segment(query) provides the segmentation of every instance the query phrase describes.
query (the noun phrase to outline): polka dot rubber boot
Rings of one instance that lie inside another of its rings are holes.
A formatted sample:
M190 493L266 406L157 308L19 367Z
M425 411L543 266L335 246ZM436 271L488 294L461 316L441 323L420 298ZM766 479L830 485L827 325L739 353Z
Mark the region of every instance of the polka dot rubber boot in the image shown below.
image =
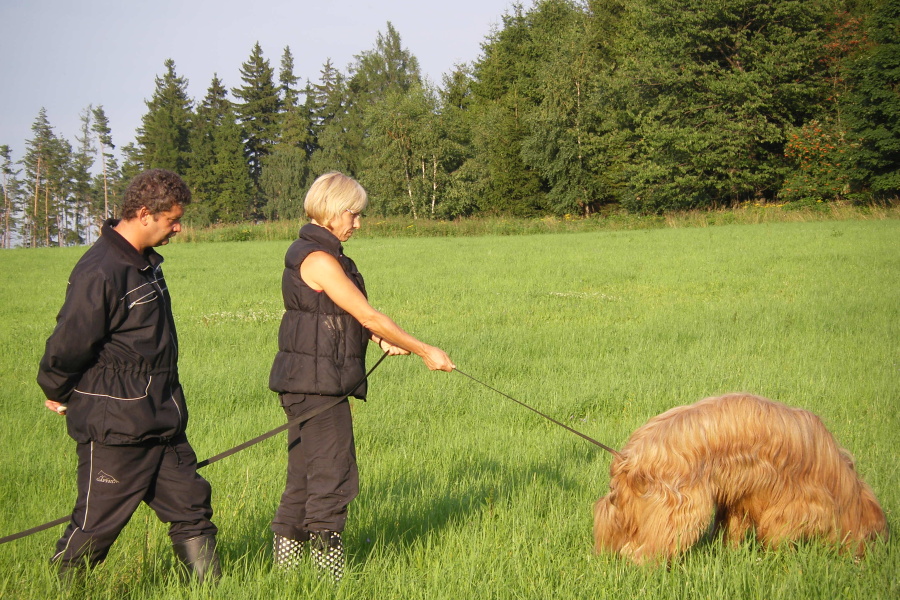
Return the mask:
M335 584L342 580L345 560L341 535L339 532L323 531L321 532L312 532L310 540L311 544L310 549L314 564L320 570L320 576L329 577Z
M294 569L299 567L301 563L303 554L304 542L291 539L275 534L273 541L273 561L276 566L285 569Z

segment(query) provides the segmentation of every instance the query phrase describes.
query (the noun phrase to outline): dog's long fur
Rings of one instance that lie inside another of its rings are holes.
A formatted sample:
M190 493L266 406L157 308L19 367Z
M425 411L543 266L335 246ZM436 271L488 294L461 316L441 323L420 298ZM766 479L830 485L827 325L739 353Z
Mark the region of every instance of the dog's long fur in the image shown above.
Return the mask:
M867 541L887 532L886 518L870 487L857 476L851 455L841 447L815 414L750 394L729 394L674 408L652 419L634 433L611 465L610 493L594 503L594 535L596 552L613 551L638 563L667 560L695 544L713 523L714 530L724 529L724 540L737 545L752 527L758 540L770 547L798 539L821 538L861 555Z

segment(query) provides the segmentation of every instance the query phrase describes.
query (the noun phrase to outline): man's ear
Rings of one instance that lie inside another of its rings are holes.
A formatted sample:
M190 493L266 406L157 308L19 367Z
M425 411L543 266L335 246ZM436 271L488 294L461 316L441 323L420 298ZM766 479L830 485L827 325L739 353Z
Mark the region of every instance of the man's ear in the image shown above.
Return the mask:
M149 219L152 219L152 215L148 209L144 206L141 206L137 213L137 217L142 225L147 225Z

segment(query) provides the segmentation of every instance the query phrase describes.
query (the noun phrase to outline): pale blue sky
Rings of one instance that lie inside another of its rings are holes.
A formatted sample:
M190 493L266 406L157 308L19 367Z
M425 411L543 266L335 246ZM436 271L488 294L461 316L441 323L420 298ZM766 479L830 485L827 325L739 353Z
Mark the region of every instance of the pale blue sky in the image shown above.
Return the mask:
M482 43L513 5L510 0L143 0L0 0L0 143L11 146L15 160L21 158L35 118L43 105L56 134L74 144L81 112L88 104L103 104L117 149L132 140L154 89L154 78L164 72L163 60L173 58L178 74L188 79L189 96L202 99L215 72L229 89L240 85L239 69L258 40L276 75L284 47L289 45L295 60L295 76L317 82L322 64L330 57L334 66L344 72L355 55L373 48L377 33L385 31L388 20L395 26L404 44L418 59L423 73L436 83L458 63L468 63L479 57ZM245 14L247 6L254 8L254 14Z

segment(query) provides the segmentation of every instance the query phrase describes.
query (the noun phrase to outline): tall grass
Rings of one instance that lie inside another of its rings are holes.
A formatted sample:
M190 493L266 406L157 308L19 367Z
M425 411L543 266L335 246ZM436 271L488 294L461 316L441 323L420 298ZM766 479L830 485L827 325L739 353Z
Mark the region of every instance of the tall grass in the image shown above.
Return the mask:
M696 210L671 212L660 215L636 215L612 208L584 219L569 214L562 217L547 216L542 218L490 217L463 218L452 220L413 219L401 217L370 217L365 219L365 227L357 234L359 238L398 237L433 237L496 236L695 227L741 224L895 219L900 218L900 203L859 205L820 202L811 204L758 204L746 203L736 207L718 210ZM268 221L260 223L227 224L198 228L186 225L176 242L266 241L295 239L300 224L295 221Z
M615 448L650 417L672 406L730 391L747 390L817 412L855 459L894 523L900 503L897 450L900 445L900 221L887 219L586 232L508 237L362 238L345 245L366 277L372 303L414 334L447 349L460 369ZM87 587L91 598L259 598L316 596L367 598L896 598L900 594L898 542L877 543L862 563L817 543L769 553L750 540L736 551L704 543L667 568L641 568L591 552L591 504L608 486L609 455L457 373L431 373L413 356L387 359L371 377L369 402L353 404L362 489L353 505L346 535L350 573L337 589L318 581L310 568L287 574L272 569L268 526L283 485L284 437L272 439L203 470L212 483L225 577L216 589L183 589L177 584L165 529L145 507L139 510ZM188 435L203 459L284 422L267 382L281 309L280 272L286 241L258 241L250 243L174 244L162 250L180 333L182 377L192 412ZM82 248L0 252L0 448L0 497L3 535L68 514L74 497L74 452L62 419L45 410L33 376L69 273ZM53 598L56 580L47 561L60 528L0 546L0 597Z

